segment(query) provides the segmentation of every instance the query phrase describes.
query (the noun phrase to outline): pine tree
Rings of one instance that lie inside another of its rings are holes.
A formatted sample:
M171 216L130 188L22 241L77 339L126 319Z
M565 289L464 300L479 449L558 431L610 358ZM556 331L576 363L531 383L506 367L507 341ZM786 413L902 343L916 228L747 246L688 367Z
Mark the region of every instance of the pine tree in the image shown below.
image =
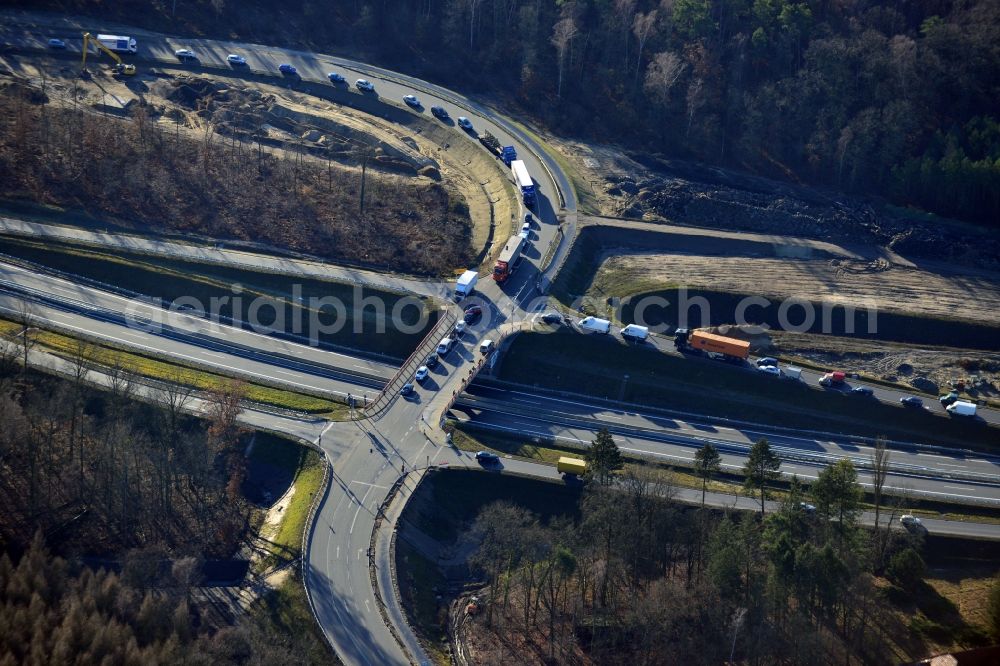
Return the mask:
M607 428L601 428L586 453L586 458L588 465L588 474L595 478L603 485L609 485L611 481L613 472L624 467L624 460L618 447L615 443L611 434Z
M762 437L751 448L744 467L745 481L745 486L749 491L757 490L760 494L761 513L763 517L765 508L766 492L768 483L780 477L778 470L781 463L780 459L770 448L768 441Z

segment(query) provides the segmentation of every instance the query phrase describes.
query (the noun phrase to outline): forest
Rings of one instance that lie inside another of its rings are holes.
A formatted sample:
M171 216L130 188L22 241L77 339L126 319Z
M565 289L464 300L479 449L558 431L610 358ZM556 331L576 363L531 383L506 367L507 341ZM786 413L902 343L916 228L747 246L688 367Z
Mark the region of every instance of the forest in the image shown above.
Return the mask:
M900 501L883 494L877 472L875 496L866 498L853 465L845 459L827 466L808 488L793 478L777 511L767 515L685 507L673 501L672 479L646 466L613 473L622 461L610 434L599 433L587 455L593 470L575 516L550 516L545 520L514 499L487 504L475 521L472 534L481 542L473 561L486 580L470 641L491 650L483 659L499 659L503 652L525 662L625 664L716 664L731 661L752 664L900 663L926 655L927 646L906 619L922 611L936 616L950 604L925 585L925 532L882 528L871 531L859 521L865 499L886 519L899 518ZM747 491L761 499L774 488L781 462L766 440L759 440L752 450L745 467ZM960 645L988 645L991 631L1000 638L1000 578L993 586L994 627L954 626ZM695 457L696 470L707 481L719 473L718 451L709 443ZM884 470L889 454L881 447L875 457Z
M114 362L99 369L106 376L106 391L95 388L95 348L82 341L67 357L71 367L67 376L50 376L25 367L24 361L36 347L32 330L0 339L0 505L0 664L162 664L329 663L330 655L314 632L296 577L240 615L218 610L198 589L208 584L205 562L236 557L259 521L246 495L246 431L237 423L243 390L237 382L198 396L208 402L204 419L188 416L195 393L186 386L167 384L153 391L125 366Z
M127 0L111 5L95 0L19 1L22 5L80 12L167 31L231 39L241 38L338 53L418 75L454 88L497 98L509 113L528 113L560 134L591 140L617 142L638 152L702 161L888 200L950 217L992 225L1000 224L1000 128L996 102L1000 97L1000 5L992 0L915 0L910 2L795 0L413 0L328 3L317 0L292 0L280 4L193 0L142 2Z

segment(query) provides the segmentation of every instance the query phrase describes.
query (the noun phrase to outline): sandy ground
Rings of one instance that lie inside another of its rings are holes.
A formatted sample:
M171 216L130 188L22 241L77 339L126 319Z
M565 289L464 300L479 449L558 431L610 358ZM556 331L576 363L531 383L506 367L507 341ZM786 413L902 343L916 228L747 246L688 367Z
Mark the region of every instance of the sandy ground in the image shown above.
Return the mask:
M920 269L896 266L884 261L867 262L847 259L801 260L758 257L697 256L656 253L613 257L605 261L600 270L616 273L616 280L658 281L687 286L776 298L795 297L861 306L873 306L879 309L949 319L963 319L983 323L1000 324L1000 275L979 274L975 275L948 274Z
M306 127L315 127L314 139L295 135L274 127L265 128L270 138L284 142L288 150L265 146L266 151L327 166L327 161L295 148L342 142L359 138L369 144L381 145L394 154L417 161L427 159L435 161L444 182L457 190L466 201L472 223L471 244L474 252L488 257L499 239L505 240L515 232L517 210L512 209L513 192L500 163L474 143L456 136L454 131L419 116L407 117L408 125L401 125L347 106L277 86L211 74L196 77L226 83L237 89L254 89L274 98L287 115ZM178 131L203 140L206 136L206 122L196 114L166 98L172 87L164 80L140 74L126 84L100 73L89 83L75 77L75 70L65 66L47 71L44 77L31 63L0 58L1 65L45 88L52 100L70 107L75 89L80 109L105 104L113 107L137 98L137 90L147 102L160 108L181 110L186 121L180 126L165 114L158 120L172 132ZM409 176L387 171L376 171L377 187L393 187L393 183L427 179L422 176ZM335 162L332 167L346 177L359 169L353 165ZM224 142L227 138L220 135L214 141ZM189 74L179 70L175 74L185 76Z

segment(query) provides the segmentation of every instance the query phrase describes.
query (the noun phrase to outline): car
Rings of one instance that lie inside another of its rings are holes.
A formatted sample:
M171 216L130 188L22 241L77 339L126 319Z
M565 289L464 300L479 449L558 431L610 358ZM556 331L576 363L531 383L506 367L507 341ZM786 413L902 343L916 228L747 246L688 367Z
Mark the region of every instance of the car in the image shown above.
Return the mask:
M340 74L336 72L330 72L326 75L331 82L336 84L345 82L345 77Z
M900 403L907 407L918 408L923 408L923 401L919 398L915 396L908 396L900 398Z
M232 65L239 66L246 66L247 62L245 58L237 54L229 54L226 61Z
M298 74L296 68L290 64L284 63L279 65L278 70L282 75L289 76L297 76Z
M921 519L915 516L909 514L905 514L900 517L900 523L908 529L915 530L922 530L923 527Z
M774 358L770 357L764 357L756 361L756 365L759 367L770 366L778 366L778 360Z
M799 505L800 510L809 515L812 515L817 511L815 506L805 502L800 502Z
M408 396L414 393L414 387L413 383L407 383L403 385L400 391L400 395L404 396Z
M433 368L437 366L439 362L439 359L436 353L431 353L426 357L425 362L425 366L429 368Z
M777 366L767 365L762 366L758 366L758 371L768 374L776 376L781 376L781 371Z
M519 233L519 237L524 240L526 241L530 241L531 232L530 229L528 230L523 230Z
M532 226L531 224L526 222L522 225L521 229L521 233L523 234L527 233L530 237L531 229L532 231Z
M456 323L454 329L456 336L460 336L464 334L465 331L468 324L463 320Z
M422 107L420 100L414 95L410 94L405 96L402 98L405 104L415 109L418 109Z
M48 40L48 47L55 49L66 49L66 44L63 40L56 38L52 38Z
M174 51L176 57L181 60L196 59L196 55L192 50L188 49L178 49Z
M449 337L445 337L445 338L441 340L438 346L437 345L436 353L440 356L446 355L451 349L455 342L453 338Z
M471 324L478 320L482 314L482 308L478 305L471 305L465 309L463 318L466 323Z
M475 454L476 461L484 465L490 465L497 464L501 461L497 454L487 451L480 451Z
M530 227L533 223L533 219L531 213L527 213L524 217L524 223Z
M469 131L473 130L473 125L467 117L461 116L457 120L458 126L465 130Z
M446 121L450 119L450 115L443 107L437 106L432 106L431 111L432 115L441 120Z
M425 365L421 365L417 370L414 377L417 382L422 382L428 378L429 372L429 368Z
M873 396L874 392L872 388L865 386L858 386L851 388L850 393L854 395L858 395L868 397Z
M374 84L367 80L363 79L358 79L355 83L356 88L362 91L371 92L375 90Z
M563 318L561 314L557 312L549 312L544 314L542 318L543 322L550 324L563 324Z
M485 355L491 351L493 347L493 341L490 339L486 339L481 342L480 347L480 352Z

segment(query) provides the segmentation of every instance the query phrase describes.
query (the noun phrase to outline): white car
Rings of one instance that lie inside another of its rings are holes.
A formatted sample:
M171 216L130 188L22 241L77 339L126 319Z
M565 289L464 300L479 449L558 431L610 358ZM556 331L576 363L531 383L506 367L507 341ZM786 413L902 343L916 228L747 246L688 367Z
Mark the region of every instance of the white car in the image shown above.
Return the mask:
M454 329L455 333L460 337L466 331L467 323L463 320L456 323Z
M244 57L237 54L228 54L227 57L227 61L232 65L240 66L244 66L248 63Z
M521 230L521 234L526 234L530 235L532 229L532 225L531 224L526 222L522 225Z
M439 356L446 355L451 349L454 343L454 339L447 337L442 339L438 346L436 351Z
M423 382L427 378L429 374L429 370L427 366L423 365L418 368L415 374L415 380L418 382Z
M412 108L421 108L421 103L418 98L414 95L410 94L405 96L402 98L405 104L406 104Z
M471 131L473 129L473 125L467 117L461 116L457 120L458 126L465 130Z
M179 59L183 60L190 59L195 59L196 57L195 53L189 49L179 49L175 51L175 56Z
M905 514L900 517L900 522L904 527L911 528L918 528L922 527L922 521L917 517L909 514Z
M374 84L367 80L363 79L358 79L355 83L357 89L370 92L375 90Z
M781 372L778 367L774 366L766 365L768 366L758 366L758 370L763 373L772 375L776 376L780 376Z
M519 233L519 237L524 240L529 242L531 234L530 230L521 229L523 230Z

